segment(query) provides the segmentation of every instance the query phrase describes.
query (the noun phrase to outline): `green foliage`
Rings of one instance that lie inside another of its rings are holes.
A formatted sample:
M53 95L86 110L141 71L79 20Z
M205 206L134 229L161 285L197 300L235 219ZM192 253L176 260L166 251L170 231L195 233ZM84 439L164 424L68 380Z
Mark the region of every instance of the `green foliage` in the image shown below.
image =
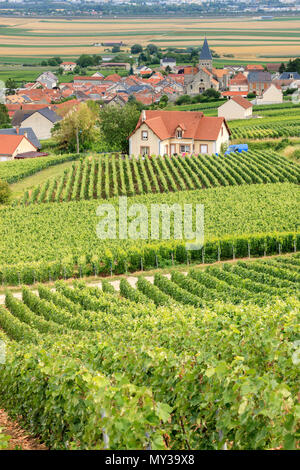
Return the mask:
M299 333L300 259L299 254L206 268L189 270L186 275L173 270L171 280L157 274L154 285L140 277L135 300L126 280L122 283L121 294L132 296L132 300L123 299L118 293L111 294L77 281L72 289L63 282L56 283L56 292L39 285L39 297L23 288L23 303L7 293L6 308L0 307L0 336L6 335L7 359L5 366L0 365L0 402L12 416L16 416L29 432L39 435L50 449L88 449L217 450L227 448L232 450L295 449L297 445L299 412ZM86 329L78 330L78 325L86 325ZM196 301L202 307L190 305Z
M7 95L11 95L15 94L15 92L18 86L16 81L12 78L8 78L5 82L6 92Z
M9 117L7 108L4 104L0 103L0 128L7 128L11 127L11 122Z
M110 107L105 107L100 110L100 129L102 137L106 144L108 151L119 151L128 153L128 137L134 130L140 116L140 111L133 102L132 104L127 104L123 107L116 106Z
M141 54L139 53L143 52L143 47L139 44L134 44L131 48L131 54Z
M0 428L0 450L7 450L9 446L9 442L11 437L7 435L2 432L2 428Z
M11 198L12 194L12 192L10 188L8 183L0 180L0 205L3 204L8 204Z
M288 181L298 183L300 176L298 167L292 164L286 159L268 151L262 152L262 146L258 144L256 152L252 150L247 153L237 154L232 153L228 156L193 156L186 158L179 155L175 157L155 157L132 159L118 155L109 155L85 159L65 172L60 179L46 181L43 186L36 187L29 198L21 199L20 203L28 205L33 203L106 198L124 195L132 196L139 194L162 192L173 192L223 186L257 183L283 182ZM290 144L287 138L273 145L274 150L280 150Z
M14 160L3 162L1 162L1 179L11 184L16 182L28 176L30 176L42 170L61 163L78 159L80 156L76 154L71 155L69 154L67 155L51 156L25 160Z
M99 55L92 55L82 54L76 61L77 66L81 68L85 68L89 66L95 66L99 65L102 61L102 57Z

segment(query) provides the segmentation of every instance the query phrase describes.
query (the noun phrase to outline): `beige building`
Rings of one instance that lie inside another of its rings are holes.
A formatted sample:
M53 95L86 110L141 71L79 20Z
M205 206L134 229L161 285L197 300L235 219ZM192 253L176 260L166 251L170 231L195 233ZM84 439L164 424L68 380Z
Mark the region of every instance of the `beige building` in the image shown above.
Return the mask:
M129 154L134 156L143 155L168 155L170 156L178 154L212 154L220 152L222 144L228 144L230 135L230 131L227 125L226 120L222 117L205 117L202 112L148 110L142 112L136 128L129 138Z
M252 117L252 113L253 105L246 99L240 96L235 96L227 101L218 108L218 117L223 117L227 120L244 119Z
M29 152L36 152L37 148L31 143L25 135L0 135L0 162L14 159L17 156Z
M262 94L261 96L256 98L255 103L255 104L259 105L266 104L279 104L283 102L283 94L280 86L278 87L274 84L272 83Z
M32 111L28 112L20 110L16 112L13 118L12 123L14 127L27 128L31 128L39 140L47 139L51 137L51 130L56 122L61 120L62 118L59 116L51 109L47 107L36 111Z
M72 72L76 67L76 63L72 62L63 62L60 64L60 68L61 68L66 72Z

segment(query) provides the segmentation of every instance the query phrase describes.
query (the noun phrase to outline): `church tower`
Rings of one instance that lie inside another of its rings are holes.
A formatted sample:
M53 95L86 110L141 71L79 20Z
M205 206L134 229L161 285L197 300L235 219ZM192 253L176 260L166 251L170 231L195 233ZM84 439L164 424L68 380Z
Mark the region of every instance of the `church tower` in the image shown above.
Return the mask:
M205 38L199 58L199 67L202 68L207 68L208 70L212 70L212 57L211 52L208 45L207 39Z

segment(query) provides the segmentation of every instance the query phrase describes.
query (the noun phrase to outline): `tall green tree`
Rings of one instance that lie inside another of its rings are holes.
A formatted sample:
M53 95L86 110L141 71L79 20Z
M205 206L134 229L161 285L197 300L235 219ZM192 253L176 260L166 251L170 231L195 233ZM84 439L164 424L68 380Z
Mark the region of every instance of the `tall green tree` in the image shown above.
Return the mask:
M11 127L11 123L6 106L4 104L0 103L0 128L7 128Z
M68 113L65 116L62 120L55 124L52 134L60 150L79 153L80 152L92 149L96 141L100 138L99 131L99 127L97 126L98 114L98 108L96 104L92 102L92 103L87 102L85 103L80 103L79 106L75 107Z
M101 136L107 147L107 151L121 151L128 154L129 146L129 136L135 128L139 119L140 111L134 103L130 103L122 107L117 106L113 107L105 107L100 110L100 126Z
M14 79L10 78L8 78L5 83L6 90L6 94L9 95L15 94L15 92L18 86L16 81Z

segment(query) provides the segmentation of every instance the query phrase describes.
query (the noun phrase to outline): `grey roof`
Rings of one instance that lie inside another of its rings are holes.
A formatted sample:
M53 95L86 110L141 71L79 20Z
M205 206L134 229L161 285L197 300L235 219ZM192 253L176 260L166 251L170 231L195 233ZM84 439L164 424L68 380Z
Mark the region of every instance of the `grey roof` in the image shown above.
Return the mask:
M279 79L284 80L292 79L295 80L299 80L300 78L300 74L297 72L284 72L280 75Z
M251 71L253 72L249 72L247 79L248 79L248 82L271 82L272 78L271 74L269 72L261 71Z
M14 115L12 119L12 125L15 126L21 126L22 122L26 119L33 114L38 113L39 113L53 123L54 123L63 119L52 110L47 107L46 107L39 110L33 110L29 111L17 110Z
M212 57L211 52L208 45L207 39L205 37L204 42L201 51L200 56L200 60L212 60Z
M37 137L32 128L19 128L19 135L23 135L27 133L28 140L37 148L41 148L41 145ZM7 129L0 129L0 135L18 135L17 129L15 128L11 128Z
M150 89L152 87L150 87L146 85L134 85L136 86L132 86L127 89L127 93L131 94L132 93L140 92L141 91Z
M49 108L44 108L37 111L35 111L39 113L42 115L46 118L53 123L55 123L58 121L62 120L62 117L57 114L56 112Z

